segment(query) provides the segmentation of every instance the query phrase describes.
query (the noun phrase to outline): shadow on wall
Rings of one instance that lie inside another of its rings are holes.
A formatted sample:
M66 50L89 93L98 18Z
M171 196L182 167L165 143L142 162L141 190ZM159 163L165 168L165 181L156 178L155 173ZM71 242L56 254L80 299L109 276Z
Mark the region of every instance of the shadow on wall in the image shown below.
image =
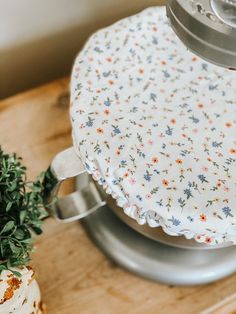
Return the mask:
M143 1L130 1L124 8L120 8L118 13L116 10L109 11L104 8L101 13L101 6L97 11L93 8L94 16L89 15L89 22L76 26L70 27L52 35L43 37L17 46L1 50L0 61L0 98L4 98L19 92L44 83L62 76L69 75L72 67L73 61L78 52L81 48L90 34L100 28L108 25L123 17L130 15L152 5L161 5L165 1L159 1L145 0Z

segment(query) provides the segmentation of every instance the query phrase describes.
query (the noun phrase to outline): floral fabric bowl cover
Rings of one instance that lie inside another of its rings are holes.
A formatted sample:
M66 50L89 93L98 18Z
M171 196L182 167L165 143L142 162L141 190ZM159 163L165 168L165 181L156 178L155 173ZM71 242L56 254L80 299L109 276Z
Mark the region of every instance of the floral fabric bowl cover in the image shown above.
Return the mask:
M183 235L188 239L193 238L199 242L214 244L231 241L236 244L236 73L206 62L187 50L174 33L167 20L164 7L153 7L131 17L122 20L107 28L100 30L91 37L77 57L73 68L71 84L71 108L70 112L72 121L74 146L88 172L116 199L119 206L123 207L125 213L141 224L147 223L152 227L161 226L168 235Z

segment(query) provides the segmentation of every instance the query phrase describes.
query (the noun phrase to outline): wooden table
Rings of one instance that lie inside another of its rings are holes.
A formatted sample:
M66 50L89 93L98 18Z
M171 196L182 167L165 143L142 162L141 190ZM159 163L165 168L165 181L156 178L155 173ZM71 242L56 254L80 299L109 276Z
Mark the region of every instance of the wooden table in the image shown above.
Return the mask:
M33 264L38 274L38 279L49 314L111 314L121 313L130 314L134 313L161 314L189 314L193 313L212 314L231 314L236 313L236 274L218 282L204 286L192 287L178 287L168 286L147 281L125 271L104 256L90 240L79 223L65 224L60 224L50 218L45 221L44 234L36 240L37 249L33 256ZM0 143L6 152L16 152L22 156L28 169L29 178L35 177L40 171L45 170L56 153L71 145L71 130L68 113L68 79L66 78L5 100L0 103Z

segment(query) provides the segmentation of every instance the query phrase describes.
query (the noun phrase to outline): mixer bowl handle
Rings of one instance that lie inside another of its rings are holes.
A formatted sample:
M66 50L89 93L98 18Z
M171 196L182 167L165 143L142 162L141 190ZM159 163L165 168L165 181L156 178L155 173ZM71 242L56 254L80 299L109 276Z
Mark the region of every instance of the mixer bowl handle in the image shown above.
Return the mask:
M45 191L47 191L45 198L46 207L49 211L51 215L61 222L70 222L84 218L99 208L105 205L106 203L97 189L94 183L88 174L79 158L76 154L72 146L56 155L52 161L45 177L44 183ZM83 182L81 189L79 189L74 192L63 197L58 196L62 182L71 178L76 178L77 182Z

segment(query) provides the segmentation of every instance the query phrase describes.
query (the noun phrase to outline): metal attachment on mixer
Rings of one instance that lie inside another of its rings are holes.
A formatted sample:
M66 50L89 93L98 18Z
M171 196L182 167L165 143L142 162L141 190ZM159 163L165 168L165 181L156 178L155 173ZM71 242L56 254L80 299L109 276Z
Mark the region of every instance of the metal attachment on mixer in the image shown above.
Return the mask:
M218 18L224 23L230 26L231 27L236 28L236 1L234 0L221 0L223 1L215 0L211 0L211 6L213 11Z
M166 8L168 18L169 18L171 25L178 36L189 49L204 59L210 62L227 68L234 69L236 68L236 0L201 0L197 1L191 0L168 0Z
M85 217L106 204L96 187L92 180L82 180L82 186L75 192L61 198L58 197L58 195L62 182L69 178L78 177L76 176L82 177L87 173L82 163L76 154L73 147L71 147L63 151L56 155L52 162L49 170L52 178L54 178L55 183L52 189L51 189L48 201L50 203L53 198L57 197L57 201L52 203L50 207L51 214L56 218L62 222L70 222L75 221L81 219ZM85 178L88 178L87 174Z

